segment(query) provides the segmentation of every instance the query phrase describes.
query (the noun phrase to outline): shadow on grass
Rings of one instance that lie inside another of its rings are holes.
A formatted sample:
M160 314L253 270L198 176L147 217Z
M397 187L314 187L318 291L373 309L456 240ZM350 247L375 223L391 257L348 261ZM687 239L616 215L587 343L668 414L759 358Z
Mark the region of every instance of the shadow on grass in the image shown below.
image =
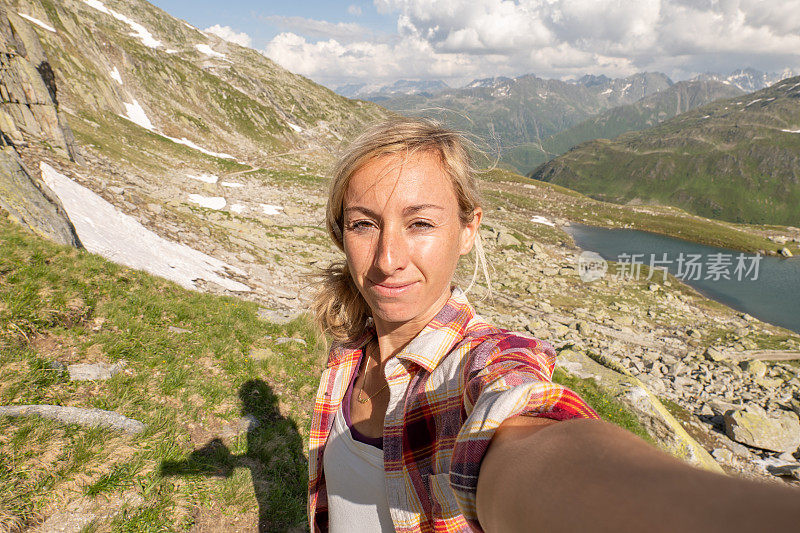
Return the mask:
M259 507L259 532L283 531L296 529L305 530L306 520L307 461L303 453L303 442L294 422L282 416L278 409L278 399L269 386L261 380L250 380L241 386L239 393L242 404L242 414L249 422L247 433L247 451L235 456L219 437L213 439L201 448L192 452L183 460L162 462L159 473L163 476L204 476L228 478L237 467L250 469L253 488Z

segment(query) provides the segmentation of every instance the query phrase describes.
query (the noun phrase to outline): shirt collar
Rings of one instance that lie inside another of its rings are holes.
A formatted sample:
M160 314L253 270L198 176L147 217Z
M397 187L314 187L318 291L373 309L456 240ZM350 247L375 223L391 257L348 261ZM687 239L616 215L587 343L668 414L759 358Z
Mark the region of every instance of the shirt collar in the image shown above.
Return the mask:
M398 359L411 361L430 372L436 367L439 363L463 337L468 324L476 314L463 291L459 287L454 287L450 297L438 313L402 351L397 354ZM374 326L370 325L361 336L352 342L337 347L331 355L328 366L332 366L340 361L344 357L351 356L365 345L375 334Z

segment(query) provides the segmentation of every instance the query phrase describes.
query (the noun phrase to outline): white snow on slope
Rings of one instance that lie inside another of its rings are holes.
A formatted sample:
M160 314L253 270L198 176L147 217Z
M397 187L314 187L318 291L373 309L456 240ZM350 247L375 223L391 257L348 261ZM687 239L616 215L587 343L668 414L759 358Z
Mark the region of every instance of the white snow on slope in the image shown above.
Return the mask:
M199 205L210 209L219 210L223 209L226 205L226 201L224 197L207 197L197 194L189 194L189 200Z
M265 215L278 215L284 209L282 206L278 206L266 204L260 204Z
M247 207L241 204L234 204L230 206L230 211L234 213L241 213L245 211Z
M224 58L227 56L225 54L218 52L214 50L207 44L195 44L195 48L202 53L209 56L214 56Z
M115 66L112 71L109 72L110 77L116 81L122 86L123 82L120 74L116 66Z
M762 100L761 98L756 98L758 99L755 99L746 104L745 108L753 104Z
M98 0L84 0L85 3L97 10L110 15L128 25L133 31L129 35L137 38L146 46L152 48L157 48L162 45L161 41L157 40L153 36L145 27L126 16L109 8L105 7L103 3Z
M214 152L203 148L199 146L193 142L185 138L178 139L173 137L171 137L159 132L155 132L160 135L178 144L181 144L211 156L220 158L229 159L236 159L232 155L225 153Z
M121 115L125 118L148 130L176 143L184 145L211 156L226 159L235 159L235 157L229 154L210 151L199 146L193 142L185 138L176 138L168 136L156 130L147 116L144 110L134 98L133 104L124 103L126 110L126 115Z
M299 133L300 133L304 130L301 127L288 121L287 122L290 128Z
M149 230L132 217L121 212L98 195L61 174L43 161L40 165L43 179L59 198L74 226L81 241L88 251L99 254L115 262L172 280L188 289L196 289L195 280L202 279L219 285L230 291L249 292L252 288L223 276L226 270L245 276L243 271L187 246L167 240Z
M174 49L167 49L164 51L168 54L174 54L178 52L178 50Z
M187 177L191 179L200 181L211 184L217 183L218 177L214 175L205 173L200 175L187 175Z
M38 19L26 14L18 13L21 17L37 25L46 30L54 33L56 32L55 28L49 25Z
M800 133L800 129L796 130L782 129L783 132L792 133Z
M126 115L123 117L146 129L153 131L154 128L141 105L134 99L132 104L124 103L126 110Z
M240 188L244 187L244 185L240 183L223 181L224 182L220 182L221 185L225 187L234 188Z
M531 222L542 224L552 227L556 225L546 217L536 215L531 218Z

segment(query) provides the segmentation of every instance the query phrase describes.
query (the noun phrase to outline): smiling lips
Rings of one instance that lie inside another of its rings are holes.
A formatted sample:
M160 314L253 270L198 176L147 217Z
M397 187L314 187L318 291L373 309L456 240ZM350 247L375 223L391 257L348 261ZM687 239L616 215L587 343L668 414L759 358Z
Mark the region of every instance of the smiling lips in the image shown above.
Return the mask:
M414 281L412 282L392 282L394 283L387 282L379 283L371 282L372 286L372 289L380 295L385 296L398 296L404 293L418 282Z

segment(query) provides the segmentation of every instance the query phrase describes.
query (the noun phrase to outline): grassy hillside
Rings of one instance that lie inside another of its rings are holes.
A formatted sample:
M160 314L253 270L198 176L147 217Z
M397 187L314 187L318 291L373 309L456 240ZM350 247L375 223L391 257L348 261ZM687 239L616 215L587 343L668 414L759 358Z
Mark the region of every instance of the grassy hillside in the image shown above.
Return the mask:
M38 34L55 74L59 102L81 143L91 143L100 151L113 141L116 115L127 115L127 105L137 103L158 132L180 139L185 138L208 150L229 153L239 160L260 166L274 163L275 154L319 149L357 133L364 122L386 114L372 103L351 101L301 76L290 73L253 49L242 47L196 29L143 0L127 1L109 0L99 3L100 9L79 0L11 0L11 9L34 16L56 29L54 33L31 25ZM131 26L118 19L115 12L143 26L161 45L148 47L145 40L131 34ZM87 132L86 121L100 134L94 136Z
M564 131L555 134L543 140L541 144L530 143L514 148L503 156L502 161L523 173L528 173L543 163L566 152L574 146L593 139L612 139L626 132L642 130L656 125L675 116L718 99L734 97L743 94L741 90L731 85L715 81L684 81L675 84L657 93L649 95L634 103L616 107L603 112Z
M799 225L800 220L800 78L795 76L754 94L716 102L681 115L658 126L641 132L625 134L611 141L599 140L585 143L536 169L531 177L569 187L596 198L616 202L655 202L681 207L699 215L741 223Z

